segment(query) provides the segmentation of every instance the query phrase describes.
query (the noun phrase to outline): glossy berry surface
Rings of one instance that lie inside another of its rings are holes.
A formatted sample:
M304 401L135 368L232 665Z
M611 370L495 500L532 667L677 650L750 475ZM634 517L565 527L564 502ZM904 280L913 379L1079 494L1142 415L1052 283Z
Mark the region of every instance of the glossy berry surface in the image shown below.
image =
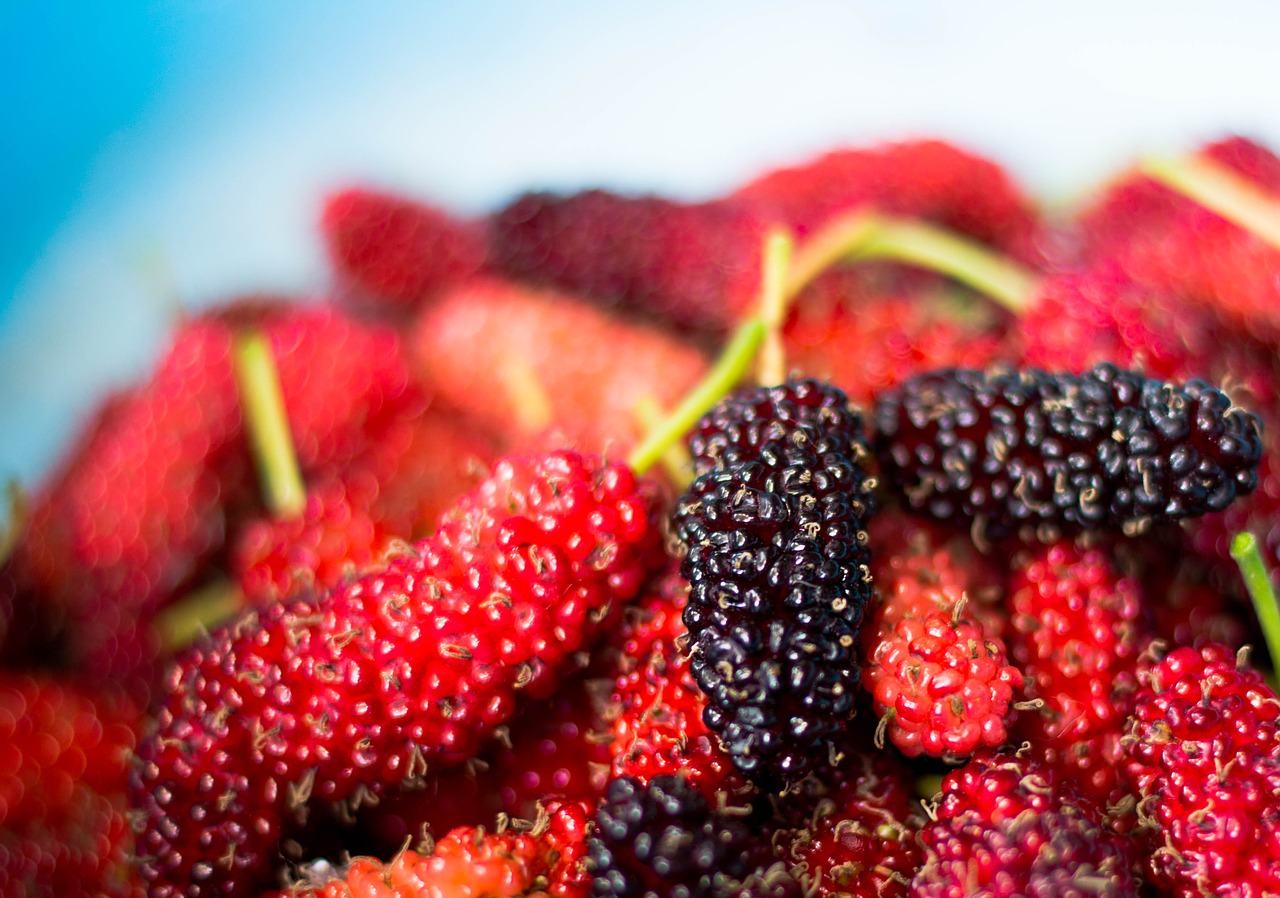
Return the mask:
M858 683L857 632L872 589L864 525L871 510L861 423L839 391L814 381L799 381L733 396L705 416L690 438L698 478L677 504L675 526L688 553L681 570L692 586L683 617L690 633L692 674L709 701L704 720L719 737L739 768L751 778L793 780L805 774L815 753L820 757L851 716Z
M887 480L913 508L943 519L964 516L993 538L1028 529L1043 539L1087 529L1140 528L1154 522L1181 520L1226 508L1236 497L1254 490L1262 447L1257 417L1234 406L1224 393L1198 380L1179 386L1101 363L1082 375L1052 374L1038 370L988 373L951 368L919 375L880 396L876 406L877 453Z
M480 743L511 716L520 696L545 697L613 612L636 594L660 557L649 491L626 469L563 452L543 457L508 457L445 517L436 533L379 570L321 597L291 601L248 614L184 656L171 672L156 732L141 745L131 793L142 821L137 849L153 896L243 894L269 878L281 835L303 821L310 801L340 802L349 812L420 777L436 765L458 764L474 755Z
M716 812L699 791L677 775L656 777L645 786L628 777L612 780L597 810L595 832L588 840L587 867L592 877L591 894L595 898L660 898L667 895L683 898L710 898L750 872L745 852L751 841L750 829L740 816Z

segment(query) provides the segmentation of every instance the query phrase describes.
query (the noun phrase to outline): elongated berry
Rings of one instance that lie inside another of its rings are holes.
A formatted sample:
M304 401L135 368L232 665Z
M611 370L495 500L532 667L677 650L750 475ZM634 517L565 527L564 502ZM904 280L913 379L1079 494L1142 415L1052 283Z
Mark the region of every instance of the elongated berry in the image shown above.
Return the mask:
M1027 530L1049 541L1064 532L1099 529L1141 529L1153 522L1181 520L1224 508L1255 488L1262 447L1258 417L1233 405L1228 395L1196 379L1181 385L1156 380L1103 363L1082 375L1053 374L1038 370L987 373L966 369L945 369L916 376L880 396L876 409L876 449L887 481L915 508L945 520L959 515L976 523L988 537L997 538Z
M619 632L612 641L619 651L619 671L613 683L610 755L613 776L629 776L644 785L657 776L679 774L714 802L716 795L738 792L745 786L741 775L703 718L707 699L693 678L685 645L687 633L681 618L687 603L688 585L675 569L659 580L657 588L630 609Z
M436 533L374 573L314 599L298 599L246 615L185 655L170 673L156 731L139 747L131 794L141 822L137 851L153 897L248 894L271 878L281 837L298 827L312 801L336 802L349 810L420 778L429 768L463 762L514 712L519 696L547 697L580 651L641 587L661 558L650 490L625 467L592 461L568 451L541 457L509 457L444 517Z
M442 210L405 197L354 186L327 197L320 223L335 277L337 296L353 305L370 305L388 313L411 311L445 286L478 271L484 258L484 242L480 226L459 219Z
M1028 697L1040 700L1040 707L1018 717L1016 734L1031 741L1031 753L1077 784L1098 806L1118 805L1131 792L1120 773L1121 742L1137 686L1136 672L1139 656L1151 638L1144 617L1143 593L1136 578L1123 575L1103 549L1082 549L1067 541L1030 551L1017 560L1009 585L1009 640L1012 656L1026 675Z
M815 756L821 757L852 714L858 679L857 633L871 589L865 522L871 506L860 419L839 390L813 381L795 381L779 387L750 390L730 398L707 414L689 439L699 477L677 505L674 523L688 552L681 570L692 586L683 618L690 631L693 676L709 699L704 721L717 733L739 769L754 779L789 781L803 776Z

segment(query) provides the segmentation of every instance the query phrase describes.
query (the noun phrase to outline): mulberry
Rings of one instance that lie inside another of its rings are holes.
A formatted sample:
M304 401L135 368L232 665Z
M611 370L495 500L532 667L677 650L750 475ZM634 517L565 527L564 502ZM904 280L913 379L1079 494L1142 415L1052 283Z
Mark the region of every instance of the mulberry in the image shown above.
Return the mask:
M717 733L739 769L756 781L792 781L806 774L814 755L821 757L852 715L859 677L856 650L859 625L872 591L865 521L871 510L871 481L862 468L866 450L859 416L850 410L842 391L807 379L739 394L713 408L697 427L690 442L699 477L677 505L675 526L688 551L681 570L692 586L683 619L690 632L693 676L709 699L703 720Z
M1196 379L1180 386L1102 363L1081 376L1032 370L990 373L967 369L944 369L919 375L882 395L876 405L877 453L886 477L914 508L944 520L963 515L990 538L1001 538L1029 528L1047 542L1067 531L1110 529L1141 530L1151 523L1176 521L1220 510L1255 488L1262 447L1258 416L1235 407L1226 394Z

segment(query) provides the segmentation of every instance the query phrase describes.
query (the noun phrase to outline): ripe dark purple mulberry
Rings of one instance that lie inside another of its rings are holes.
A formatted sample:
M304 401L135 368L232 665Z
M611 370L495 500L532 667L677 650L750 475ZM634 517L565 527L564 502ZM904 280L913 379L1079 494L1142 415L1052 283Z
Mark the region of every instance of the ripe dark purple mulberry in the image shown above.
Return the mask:
M1103 363L1080 375L1035 370L987 372L965 369L943 369L918 375L881 395L875 411L877 453L885 479L915 508L941 519L968 518L986 537L999 538L1025 531L1049 542L1064 533L1102 529L1142 530L1151 523L1176 521L1220 510L1255 488L1262 447L1258 417L1233 405L1225 393L1196 379L1179 386Z
M690 632L692 674L708 699L704 720L719 736L738 768L758 783L792 783L807 773L814 757L823 759L852 714L858 684L857 633L872 590L865 523L871 509L871 482L862 466L868 454L860 420L841 391L811 379L737 394L709 412L690 439L699 476L678 504L674 523L688 551L681 570L692 586L683 619Z
M597 811L595 832L587 840L587 862L593 898L657 898L661 896L696 898L724 895L749 872L748 850L752 842L751 831L740 815L714 812L699 789L680 775L663 775L643 784L630 776L612 780Z

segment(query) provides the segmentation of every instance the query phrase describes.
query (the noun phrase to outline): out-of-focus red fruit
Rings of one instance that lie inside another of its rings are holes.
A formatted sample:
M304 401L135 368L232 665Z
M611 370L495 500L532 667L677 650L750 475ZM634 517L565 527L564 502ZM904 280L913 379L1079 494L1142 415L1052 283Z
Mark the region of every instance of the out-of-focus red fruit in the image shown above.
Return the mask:
M853 272L833 272L821 278L793 302L797 310L783 331L788 367L829 382L844 390L852 401L868 407L879 392L922 370L939 367L990 367L1003 351L1004 316L988 307L963 306L960 302L949 302L925 289L916 295L879 294L866 290Z
M439 410L433 405L420 412L398 416L371 433L367 449L354 459L341 478L359 495L369 497L365 509L379 529L399 539L417 540L430 534L435 528L441 515L463 494L480 481L498 455L494 440L459 413Z
M1035 208L1021 189L999 165L941 140L915 140L864 149L843 149L830 152L802 165L770 171L736 190L732 198L757 208L764 217L784 223L800 236L811 233L839 214L862 207L886 213L927 220L971 236L1033 265L1042 261L1039 245L1041 228Z
M760 253L770 221L755 214L748 204L729 201L688 204L650 195L628 196L601 190L590 190L568 195L526 193L492 216L488 225L489 265L500 275L577 294L608 306L627 309L680 328L717 332L728 331L756 301L760 282Z
M79 686L24 674L0 674L0 894L24 898L133 898L142 894L142 884L131 867L132 835L126 816L126 773L141 717L135 706L116 693L95 694Z
M246 495L251 488L251 471L240 447L240 410L230 362L231 332L215 320L200 318L182 324L147 384L113 399L63 465L33 496L30 517L7 565L6 585L14 593L5 603L14 615L2 655L47 664L54 658L79 667L98 679L126 678L145 689L157 649L147 626L151 616L182 588L223 543L226 527L224 509L235 494Z
M292 596L305 589L324 591L369 570L379 559L389 537L364 510L365 503L340 481L332 480L314 486L307 493L305 508L300 515L261 518L250 523L238 537L233 553L233 566L242 593L248 603L257 605Z
M702 352L654 328L618 319L564 294L537 291L491 279L477 279L443 296L424 311L414 326L412 341L414 360L425 381L433 384L439 397L469 414L487 428L516 444L555 442L588 451L622 453L637 442L645 431L636 409L648 397L664 409L672 408L706 371L709 363Z
M1074 231L1080 257L1084 259L1106 258L1121 250L1131 241L1160 231L1182 215L1196 208L1194 201L1141 174L1134 173L1122 177L1110 185L1076 217ZM1204 157L1227 167L1271 192L1280 192L1280 158L1261 144L1244 137L1232 136L1207 145L1198 152Z
M1034 208L997 165L940 141L915 141L875 148L836 151L802 166L775 170L742 187L727 198L697 204L681 203L654 196L626 196L595 189L565 196L537 193L523 195L491 218L489 225L489 262L497 272L515 278L573 291L598 301L616 303L684 329L726 332L756 305L761 281L760 253L767 233L779 226L804 238L842 214L859 208L933 222L978 239L1032 264L1040 263L1040 226Z
M482 230L477 224L462 220L441 209L400 195L355 186L328 196L319 222L336 280L336 293L343 301L358 306L370 305L391 313L408 313L451 283L476 273L483 263L485 250Z

